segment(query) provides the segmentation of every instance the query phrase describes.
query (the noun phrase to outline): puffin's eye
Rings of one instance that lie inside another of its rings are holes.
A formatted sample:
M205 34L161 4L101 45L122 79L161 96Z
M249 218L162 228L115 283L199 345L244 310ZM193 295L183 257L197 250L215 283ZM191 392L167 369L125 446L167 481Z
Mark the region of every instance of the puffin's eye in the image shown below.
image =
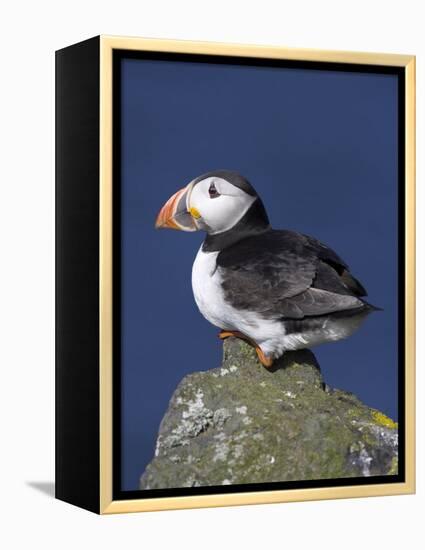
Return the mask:
M210 198L216 198L220 196L220 195L217 190L214 183L211 183L210 187L209 188L209 194Z

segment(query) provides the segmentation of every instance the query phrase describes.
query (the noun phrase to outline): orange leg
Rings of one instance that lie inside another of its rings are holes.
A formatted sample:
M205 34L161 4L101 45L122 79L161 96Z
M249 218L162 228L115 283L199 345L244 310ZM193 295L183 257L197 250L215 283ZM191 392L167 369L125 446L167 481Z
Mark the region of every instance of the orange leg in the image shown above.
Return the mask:
M219 334L219 338L221 339L225 339L230 337L234 337L245 340L246 341L250 343L251 343L247 337L240 332L236 331L226 331L222 330Z
M225 339L229 337L235 337L243 340L255 348L258 358L262 365L267 368L271 367L273 363L273 359L265 355L259 346L251 339L242 333L237 331L224 331L224 330L219 333L219 339Z

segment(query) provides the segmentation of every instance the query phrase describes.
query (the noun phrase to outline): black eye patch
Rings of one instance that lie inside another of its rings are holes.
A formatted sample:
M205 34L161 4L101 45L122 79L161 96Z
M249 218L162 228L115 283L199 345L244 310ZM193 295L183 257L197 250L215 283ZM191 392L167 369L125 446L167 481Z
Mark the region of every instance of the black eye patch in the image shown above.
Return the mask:
M215 186L214 182L210 184L209 191L208 190L210 198L216 198L220 196L220 194L217 190Z

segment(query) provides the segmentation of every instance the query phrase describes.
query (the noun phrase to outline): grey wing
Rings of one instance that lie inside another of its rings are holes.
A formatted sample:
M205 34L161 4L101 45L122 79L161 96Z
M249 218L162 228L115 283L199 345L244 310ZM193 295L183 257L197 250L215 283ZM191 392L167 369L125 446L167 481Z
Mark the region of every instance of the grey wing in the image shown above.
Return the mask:
M355 309L363 306L363 302L356 297L348 295L343 295L328 291L314 288L310 288L305 291L291 298L283 299L279 304L279 309L282 317L289 318L300 318L312 316L318 316L340 311ZM275 317L278 309L274 307L274 313L273 317Z
M220 271L225 300L238 309L258 312L265 318L298 318L321 315L332 312L361 307L363 304L342 281L338 273L319 258L316 251L308 243L302 235L291 232L276 231L260 237L248 240L217 256L217 266ZM315 289L315 282L320 287Z
M327 282L323 283L323 278L329 280L330 277L335 285L335 275L337 275L340 288L344 288L352 294L356 296L367 296L367 292L360 282L351 274L348 265L330 248L323 243L316 239L306 235L301 236L307 240L309 246L313 248L320 262L319 266L319 270L316 276L316 286L326 289L326 286L320 287L319 285L327 284Z

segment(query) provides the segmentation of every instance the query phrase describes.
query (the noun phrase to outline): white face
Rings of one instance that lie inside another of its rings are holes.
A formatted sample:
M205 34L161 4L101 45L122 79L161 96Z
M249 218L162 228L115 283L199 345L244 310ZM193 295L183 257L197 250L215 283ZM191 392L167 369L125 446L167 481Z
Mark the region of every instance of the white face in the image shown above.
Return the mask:
M242 218L256 198L250 195L222 178L216 177L209 177L197 183L190 192L188 199L188 209L191 213L198 228L206 231L211 234L220 233L230 229Z

